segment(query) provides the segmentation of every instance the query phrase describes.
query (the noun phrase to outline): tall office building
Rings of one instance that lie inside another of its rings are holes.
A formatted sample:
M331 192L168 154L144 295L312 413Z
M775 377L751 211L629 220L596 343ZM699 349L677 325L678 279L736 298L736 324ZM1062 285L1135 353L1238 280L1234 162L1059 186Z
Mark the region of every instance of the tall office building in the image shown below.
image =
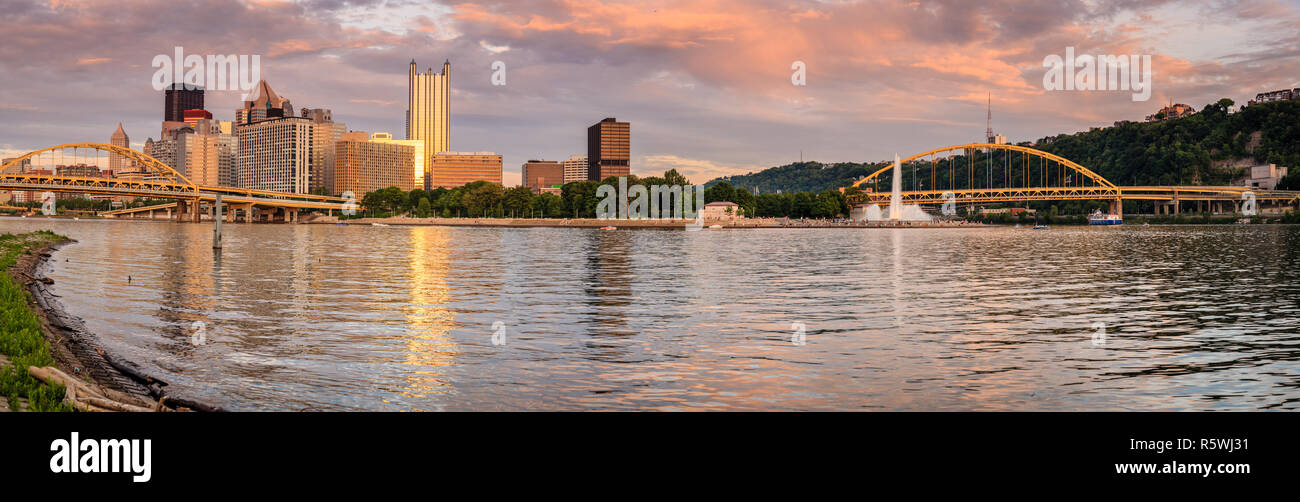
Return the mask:
M263 120L236 126L237 153L235 185L242 188L298 193L308 193L310 189L311 165L315 135L312 120L300 117L287 116Z
M261 80L255 90L251 100L244 102L243 107L235 111L235 125L250 124L254 122L275 118L294 117L294 110L289 100L278 95L271 89L265 80Z
M522 165L522 180L524 185L531 189L533 193L538 194L546 192L554 192L553 188L563 184L564 174L564 167L559 161L529 160Z
M185 110L204 109L204 89L199 86L189 86L177 83L168 87L165 92L164 122L184 122L184 114Z
M179 135L176 141L178 170L195 184L206 186L232 186L237 154L237 140L233 135L224 133L218 121L203 118L195 123L195 133Z
M612 176L627 176L630 172L630 124L626 122L619 122L611 116L589 127L588 132L588 180L600 181Z
M431 161L430 181L426 185L432 188L457 188L474 181L487 181L498 184L502 184L502 156L491 152L441 152L432 156Z
M366 193L394 186L404 191L409 191L415 188L412 166L415 146L396 143L371 141L364 132L351 132L343 134L335 147L336 159L327 188L331 194L340 194L351 191L360 199Z
M569 159L563 161L563 184L579 181L585 181L588 177L588 161L586 155L571 155Z
M327 187L326 181L334 167L335 157L335 145L346 131L346 125L342 123L335 123L332 119L332 112L328 109L318 109L301 108L301 117L312 121L314 137L313 141L311 162L309 170L309 190L314 193Z
M130 149L129 137L124 131L122 124L120 122L117 128L112 134L110 138L110 144L116 146ZM123 165L131 162L118 154L109 153L109 169L115 174L123 171L123 167L130 167L127 165Z
M449 60L444 63L441 74L435 74L431 68L425 74L417 71L416 62L412 60L409 67L407 126L406 139L423 141L425 145L424 150L428 157L450 150L450 65ZM429 171L427 167L420 171ZM423 179L423 172L418 176Z
M420 140L398 140L393 138L391 133L383 132L376 132L370 136L370 141L380 143L388 143L405 145L413 147L413 158L412 167L414 184L415 188L430 189L426 181L425 171L428 167L426 160L425 142Z

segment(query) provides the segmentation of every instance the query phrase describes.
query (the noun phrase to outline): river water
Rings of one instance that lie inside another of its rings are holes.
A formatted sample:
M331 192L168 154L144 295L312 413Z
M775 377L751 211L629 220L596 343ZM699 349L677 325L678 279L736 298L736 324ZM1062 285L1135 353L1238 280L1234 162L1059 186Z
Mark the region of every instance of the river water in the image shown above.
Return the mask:
M79 240L54 254L55 293L110 349L170 383L172 392L238 410L1168 410L1300 408L1300 226L1216 226L1019 229L782 229L681 231L227 224L220 254L211 250L211 225L116 221L64 221L0 218L0 233L47 229Z

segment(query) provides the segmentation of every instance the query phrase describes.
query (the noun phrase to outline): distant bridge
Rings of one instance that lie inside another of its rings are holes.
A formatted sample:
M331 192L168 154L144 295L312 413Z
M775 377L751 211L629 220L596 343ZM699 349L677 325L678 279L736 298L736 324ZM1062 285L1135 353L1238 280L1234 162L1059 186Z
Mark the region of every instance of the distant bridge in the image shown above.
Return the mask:
M0 190L30 191L170 199L175 200L169 213L178 221L200 221L204 205L214 207L217 196L221 196L227 220L233 221L237 212L243 211L245 221L295 221L299 210L308 209L343 210L346 199L328 196L226 187L196 185L185 176L168 165L152 157L130 149L109 144L88 142L63 144L31 152L0 165ZM140 176L128 178L62 176L21 172L18 168L27 160L57 153L66 161L66 150L72 150L74 164L79 159L89 159L79 154L82 149L93 151L97 160L100 152L121 156L125 162L132 162L146 169ZM111 210L105 215L129 214Z
M1119 214L1124 199L1156 201L1156 210L1177 213L1182 202L1206 202L1211 208L1232 205L1234 212L1245 199L1278 204L1300 205L1300 191L1267 190L1238 186L1117 186L1093 171L1068 159L1033 148L1006 144L972 143L939 148L899 160L902 204L941 204L949 201L964 204L1035 201L1104 200L1111 202L1111 212ZM864 192L850 192L850 202L889 205L891 197L893 164L874 172L850 185Z

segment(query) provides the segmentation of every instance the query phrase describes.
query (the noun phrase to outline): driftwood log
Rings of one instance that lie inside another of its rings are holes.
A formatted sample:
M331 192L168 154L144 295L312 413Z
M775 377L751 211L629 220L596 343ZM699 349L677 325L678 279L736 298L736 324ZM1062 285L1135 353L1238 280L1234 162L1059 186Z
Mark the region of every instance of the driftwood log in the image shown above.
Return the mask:
M97 353L110 365L122 373L127 375L146 386L151 396L158 400L160 404L176 409L185 408L203 412L222 412L227 411L221 408L174 396L168 395L163 388L168 384L163 381L142 373L131 367L115 360L100 348Z
M154 410L144 407L116 401L105 396L104 391L88 383L70 376L55 367L33 367L28 367L28 373L33 377L52 384L60 384L66 387L64 401L79 411L96 412L114 411L121 412L149 412Z

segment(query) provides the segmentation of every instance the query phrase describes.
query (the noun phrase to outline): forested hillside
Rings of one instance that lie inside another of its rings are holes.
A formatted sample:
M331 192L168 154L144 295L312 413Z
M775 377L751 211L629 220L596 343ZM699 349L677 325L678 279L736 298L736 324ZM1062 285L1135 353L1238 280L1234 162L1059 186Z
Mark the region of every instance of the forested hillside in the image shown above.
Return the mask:
M1260 104L1229 113L1234 102L1222 98L1188 117L1149 123L1131 123L1085 132L1044 138L1034 143L1021 143L1065 157L1088 167L1118 185L1180 185L1184 184L1223 185L1243 176L1247 165L1270 163L1290 167L1291 174L1282 186L1300 190L1300 110L1300 101L1294 100ZM775 167L749 174L720 178L707 182L710 187L724 180L735 187L761 193L790 192L815 192L843 187L879 168L885 164L801 162Z

